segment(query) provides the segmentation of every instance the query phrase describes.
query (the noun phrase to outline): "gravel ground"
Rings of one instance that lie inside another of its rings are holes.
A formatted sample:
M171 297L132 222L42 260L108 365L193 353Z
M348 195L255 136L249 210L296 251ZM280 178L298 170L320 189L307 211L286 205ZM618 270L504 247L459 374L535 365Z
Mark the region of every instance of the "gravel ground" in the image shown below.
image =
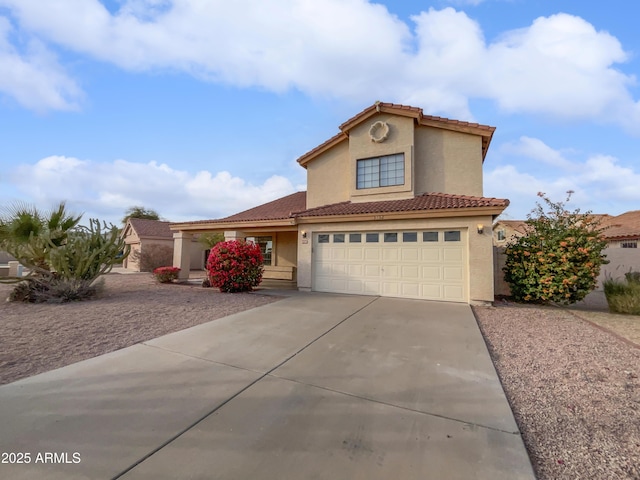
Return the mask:
M640 479L640 347L618 337L581 319L580 313L557 308L510 306L473 308L518 423L539 480L574 479Z
M214 289L205 289L198 285L158 284L151 275L142 273L129 275L109 274L104 277L104 289L98 298L87 301L62 304L28 304L4 302L12 287L0 283L0 325L2 329L0 344L0 385L73 363L245 310L277 301L279 297L260 295L255 293L223 294Z

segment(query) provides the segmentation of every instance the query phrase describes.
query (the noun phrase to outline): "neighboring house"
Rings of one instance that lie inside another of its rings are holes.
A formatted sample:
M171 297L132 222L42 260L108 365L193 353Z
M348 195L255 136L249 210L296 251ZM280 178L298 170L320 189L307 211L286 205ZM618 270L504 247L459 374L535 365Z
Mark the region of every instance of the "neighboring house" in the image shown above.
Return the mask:
M640 242L640 210L636 210L613 216L606 214L592 214L591 216L599 220L604 228L604 236L608 244L603 252L609 263L602 266L598 280L598 288L601 288L604 280L609 277L616 279L624 279L624 274L630 271L640 271L640 250L638 246ZM494 244L496 248L494 269L496 273L495 288L496 294L509 295L509 287L503 279L502 268L505 264L504 247L511 238L516 238L525 234L526 223L522 220L500 220L495 223L493 229Z
M494 131L494 127L424 115L420 108L377 102L341 125L339 133L298 159L298 163L307 170L307 192L299 192L222 219L174 223L169 226L175 233L174 265L180 266L189 261L192 235L204 232L223 231L227 239L239 238L252 240L259 244L265 255L265 278L295 279L300 290L400 297L470 303L494 301L491 224L508 204L508 200L483 197L483 162Z
M509 241L524 235L526 231L527 224L522 220L498 220L493 226L493 246L504 247Z
M152 255L158 258L167 257L165 264L172 265L173 233L169 227L170 222L135 218L128 219L122 232L125 241L131 248L130 254L123 262L123 268L134 271L141 271L140 261L143 254ZM200 245L194 236L192 242L189 265L191 270L203 269L205 262L204 246Z
M607 228L604 232L608 245L604 252L607 256L608 264L603 266L599 278L599 287L606 278L620 279L624 278L624 274L630 271L640 271L640 220L640 210L636 210L627 212L617 216L607 216L603 221L603 225Z
M634 211L630 211L614 217L607 216L602 224L606 227L605 236L609 243L609 248L620 248L637 249L640 242L640 209Z

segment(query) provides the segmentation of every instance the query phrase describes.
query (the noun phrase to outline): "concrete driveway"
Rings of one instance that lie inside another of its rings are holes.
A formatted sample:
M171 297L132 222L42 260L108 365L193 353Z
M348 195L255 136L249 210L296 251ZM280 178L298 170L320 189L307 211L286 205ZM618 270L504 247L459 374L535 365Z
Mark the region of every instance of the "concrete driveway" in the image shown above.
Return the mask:
M374 297L303 294L0 387L0 452L31 455L27 464L0 463L0 478L95 479L250 479L535 479L518 430L470 308L464 305Z

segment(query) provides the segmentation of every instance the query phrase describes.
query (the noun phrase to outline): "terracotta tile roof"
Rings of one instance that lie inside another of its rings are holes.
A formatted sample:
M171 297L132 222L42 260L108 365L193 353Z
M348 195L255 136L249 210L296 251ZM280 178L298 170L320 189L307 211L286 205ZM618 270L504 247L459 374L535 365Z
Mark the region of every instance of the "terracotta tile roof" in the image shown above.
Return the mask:
M387 213L434 210L475 208L486 207L506 208L509 204L509 200L503 199L436 193L426 193L409 199L354 203L348 201L314 208L298 213L295 217L308 217Z
M306 206L306 192L303 191L292 194L261 205L221 219L203 220L188 222L181 222L180 224L187 224L226 223L248 221L254 221L277 220L292 218L295 213L305 210Z
M173 233L169 227L169 222L145 219L134 218L130 218L129 222L139 237L160 237L173 238Z
M605 238L610 239L640 238L640 210L636 210L634 211L630 211L614 217L610 217L605 219L602 224L603 226L608 227L604 232Z

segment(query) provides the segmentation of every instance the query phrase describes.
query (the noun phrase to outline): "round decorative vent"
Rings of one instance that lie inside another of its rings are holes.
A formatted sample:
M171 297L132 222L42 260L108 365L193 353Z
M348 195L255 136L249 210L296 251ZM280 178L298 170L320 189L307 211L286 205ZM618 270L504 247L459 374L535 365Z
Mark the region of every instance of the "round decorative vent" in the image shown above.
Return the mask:
M377 143L381 143L385 141L388 137L389 133L389 126L386 122L378 121L371 125L369 131L369 135L372 141Z

